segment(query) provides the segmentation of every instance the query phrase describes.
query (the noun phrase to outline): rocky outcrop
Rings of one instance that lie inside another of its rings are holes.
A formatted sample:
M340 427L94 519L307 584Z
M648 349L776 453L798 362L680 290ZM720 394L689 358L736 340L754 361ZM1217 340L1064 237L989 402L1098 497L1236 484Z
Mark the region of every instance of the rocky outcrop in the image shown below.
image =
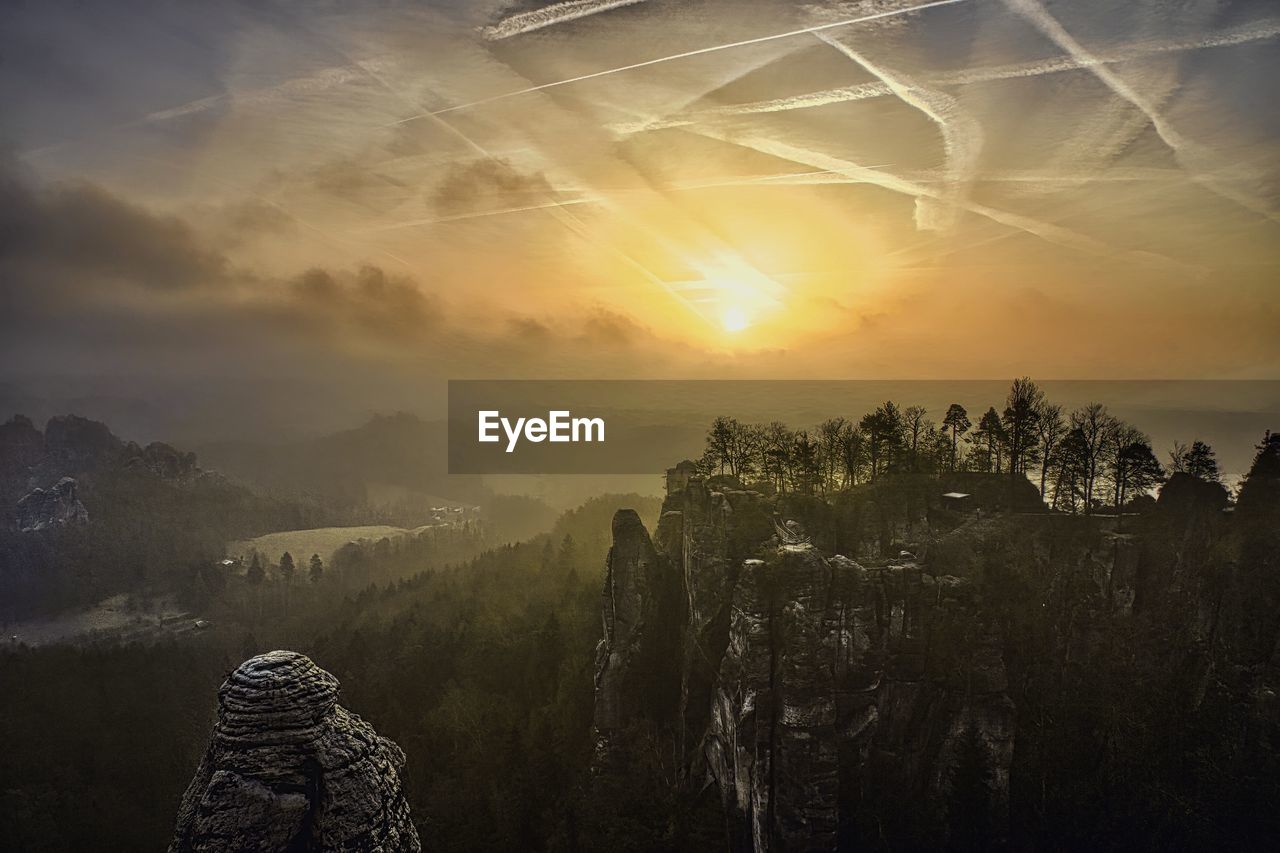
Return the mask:
M46 424L44 435L47 464L55 464L60 467L86 471L100 463L113 460L123 447L123 442L113 434L106 424L76 415L65 415L52 417Z
M626 634L628 655L598 659L597 723L616 721L616 694L607 685L631 680L652 687L678 681L680 702L676 713L655 721L668 736L690 799L708 783L718 786L731 851L838 850L873 843L886 823L899 822L893 837L914 838L924 847L945 841L948 812L963 741L980 766L977 772L991 780L981 807L997 841L1004 837L1015 718L997 633L987 624L974 588L964 578L932 576L912 560L869 568L842 556L827 556L795 532L800 526L773 517L767 499L755 492L725 487L721 492L696 476L666 500L653 545L633 513L618 514L606 588L606 649L616 647L620 612L614 599L622 578L654 575L646 566L672 567L683 595L676 603L653 594L653 586L630 583L628 612L646 612L647 632ZM679 638L679 654L664 653L665 667L639 678L633 662L652 654L651 643ZM602 740L603 766L625 767L624 743Z
M958 741L966 733L977 734L992 781L988 823L996 828L1007 822L1008 773L1012 758L1014 711L996 636L983 628L969 584L960 578L932 577L913 564L867 569L844 557L826 559L810 545L783 545L760 560L748 560L734 597L733 622L715 696L715 710L706 744L710 766L726 797L727 811L745 831L734 846L742 850L835 850L875 838L876 828L901 818L901 803L912 803L911 815L921 828L937 831L946 821ZM895 837L911 837L910 827L893 827Z
M122 452L122 465L127 469L146 471L163 480L182 485L189 485L205 473L198 467L196 454L192 452L184 452L162 442L153 442L144 448L130 441Z
M670 713L673 699L672 679L663 677L668 670L678 634L678 581L668 560L655 549L638 515L632 510L620 510L613 520L613 544L608 554L602 603L604 636L597 649L595 725L600 750L606 750L611 736L637 719L656 719Z
M304 655L289 651L274 651L247 660L230 675L219 690L219 714L209 748L182 800L170 853L282 853L296 851L417 851L421 848L398 777L405 760L401 749L337 702L339 682Z
M82 524L89 522L89 513L77 497L77 481L70 477L64 477L47 490L36 488L18 501L15 516L15 524L21 532L33 532L55 527Z
M7 484L23 485L32 468L44 454L44 437L29 418L21 415L16 415L8 421L0 425L0 491L3 495L8 488Z

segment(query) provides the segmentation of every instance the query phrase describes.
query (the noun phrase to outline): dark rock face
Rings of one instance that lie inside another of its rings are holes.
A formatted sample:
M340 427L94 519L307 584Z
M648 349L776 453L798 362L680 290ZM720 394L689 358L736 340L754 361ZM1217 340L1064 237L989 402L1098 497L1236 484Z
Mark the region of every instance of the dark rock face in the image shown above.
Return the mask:
M653 595L653 585L627 585L627 612L643 612L650 632L627 634L629 656L601 656L597 686L597 729L621 726L613 684L635 678L629 662L645 658L647 644L679 636L679 653L665 654L665 670L649 672L639 683L667 688L678 681L680 701L677 713L649 718L670 734L684 784L693 792L709 779L719 788L730 848L736 851L849 849L876 840L876 818L885 803L914 803L912 812L925 828L915 833L923 847L941 838L960 740L974 741L992 781L986 821L1004 838L1015 717L997 635L987 627L975 593L964 579L929 575L913 562L868 569L845 557L826 558L815 546L778 533L760 495L742 490L713 491L695 477L683 491L669 495L653 544L632 514L618 516L606 590L606 650L617 645L620 579L653 575L652 566L677 568L683 600ZM602 738L600 767L626 767L625 757L607 753L626 748Z
M55 527L82 524L89 522L89 514L78 498L76 480L70 477L64 477L49 489L35 489L18 501L16 508L15 522L20 532L33 532Z
M597 648L595 726L603 750L612 734L637 718L659 716L670 709L673 691L663 688L661 675L670 662L677 627L672 618L679 584L667 559L656 551L637 513L622 509L613 519L613 544L609 552L603 599L604 637Z
M123 455L123 467L147 471L163 480L180 484L189 484L205 473L198 467L195 453L180 451L167 444L160 442L152 442L143 449L131 441L126 445Z
M182 800L170 853L333 851L420 851L421 847L401 787L399 772L406 759L397 745L377 735L368 724L336 703L339 685L334 677L297 652L275 651L249 659L233 672L219 690L219 716L208 750Z
M52 417L46 425L44 436L46 454L65 467L88 468L99 462L113 459L123 447L123 442L113 434L105 424L74 415Z
M0 426L0 486L9 482L22 482L28 475L31 467L37 463L44 453L44 436L34 425L30 419L20 414Z

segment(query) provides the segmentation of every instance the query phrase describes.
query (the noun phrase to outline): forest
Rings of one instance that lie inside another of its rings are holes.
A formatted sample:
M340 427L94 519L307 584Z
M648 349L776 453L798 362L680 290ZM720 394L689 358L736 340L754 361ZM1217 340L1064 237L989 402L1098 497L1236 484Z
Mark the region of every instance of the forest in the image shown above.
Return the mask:
M1000 636L1019 735L1008 783L1007 835L957 817L996 796L986 747L973 737L950 776L947 808L938 830L907 803L865 801L887 836L880 849L931 849L911 833L942 832L951 850L1214 849L1225 836L1236 849L1257 849L1277 828L1269 805L1280 792L1280 769L1266 697L1280 597L1276 534L1280 491L1280 439L1264 436L1251 472L1233 496L1222 484L1210 446L1197 440L1158 454L1144 434L1097 404L1062 412L1028 379L976 420L955 404L935 423L923 409L887 402L859 418L833 418L810 430L716 418L695 468L716 490L752 489L772 510L803 519L814 542L825 548L850 529L921 511L932 529L931 572L958 575L980 590L985 623ZM727 850L726 818L707 790L676 781L670 757L652 749L624 780L599 775L592 732L602 594L614 512L630 507L652 531L664 507L656 497L603 495L560 517L550 532L494 548L472 527L349 545L329 558L299 553L228 569L211 556L183 568L184 596L213 626L180 638L26 648L8 645L0 656L0 849L30 851L163 849L172 832L176 805L210 735L219 683L241 660L274 647L302 650L340 679L343 703L405 749L407 794L422 839L432 850ZM977 539L965 533L972 521L938 506L935 494L953 485L1020 484L1036 496L1050 528L1016 513L993 512ZM1101 525L1120 511L1138 546L1125 564L1137 598L1126 604L1097 573L1095 555L1122 551ZM660 745L667 722L653 722L635 736ZM882 565L900 546L892 536L867 565Z
M342 682L342 700L413 756L405 771L415 818L434 850L567 849L577 820L572 804L589 757L594 648L599 629L599 582L612 514L622 505L638 509L655 522L659 501L636 495L600 497L563 516L550 533L466 559L451 559L467 545L463 540L352 546L327 564L299 557L294 568L259 565L260 574L226 577L205 592L214 627L195 636L155 643L5 648L0 655L0 805L0 850L163 850L171 836L179 797L199 760L215 718L217 685L243 658L275 648L296 648L321 661Z
M1166 452L1164 464L1146 433L1110 413L1103 403L1091 403L1070 411L1052 402L1035 382L1025 377L1013 381L1002 407L992 406L974 420L964 406L953 402L936 422L924 407L887 401L859 418L833 417L810 429L795 430L780 422L744 424L727 416L713 421L698 467L703 474L724 474L775 493L831 494L897 474L1005 473L1030 478L1051 509L1072 513L1091 513L1107 507L1114 509L1148 493L1170 473L1183 472L1215 482L1221 478L1213 449L1206 442L1177 443Z

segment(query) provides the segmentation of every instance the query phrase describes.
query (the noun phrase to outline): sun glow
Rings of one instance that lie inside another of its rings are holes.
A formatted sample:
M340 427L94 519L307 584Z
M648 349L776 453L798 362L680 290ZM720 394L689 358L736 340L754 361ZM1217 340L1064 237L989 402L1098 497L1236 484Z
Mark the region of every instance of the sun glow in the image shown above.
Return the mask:
M738 333L748 328L751 324L750 319L742 308L737 306L730 306L721 314L721 325L724 330L729 333Z

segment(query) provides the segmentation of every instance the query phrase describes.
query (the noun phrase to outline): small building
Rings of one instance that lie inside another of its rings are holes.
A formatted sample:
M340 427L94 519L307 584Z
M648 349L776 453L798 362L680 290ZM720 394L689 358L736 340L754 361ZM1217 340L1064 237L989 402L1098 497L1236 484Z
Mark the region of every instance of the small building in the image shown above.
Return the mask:
M697 468L695 463L689 460L685 460L666 470L666 492L668 495L685 490L691 478L697 475Z
M972 494L959 492L947 492L942 495L943 506L950 510L964 512L972 512L975 506Z

